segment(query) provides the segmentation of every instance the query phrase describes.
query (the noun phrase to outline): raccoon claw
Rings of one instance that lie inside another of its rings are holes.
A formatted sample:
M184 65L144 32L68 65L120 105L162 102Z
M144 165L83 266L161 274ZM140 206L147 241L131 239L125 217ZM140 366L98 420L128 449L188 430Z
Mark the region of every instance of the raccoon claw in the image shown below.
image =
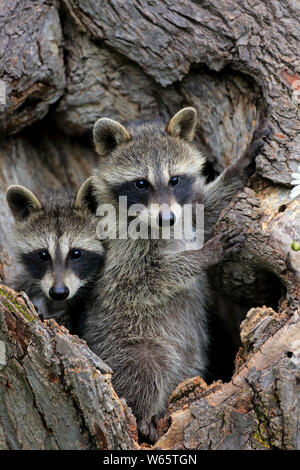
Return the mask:
M148 422L144 419L139 422L138 426L138 430L140 434L142 439L145 440L152 442L150 443L154 443L158 440L159 436L155 423L155 417L153 417L151 422L150 423Z
M255 170L255 159L258 154L260 150L263 146L267 137L271 137L273 134L273 128L270 122L265 118L259 125L255 131L253 135L252 139L243 157L242 157L246 165L245 169L248 176L250 176Z
M223 244L224 256L231 255L240 251L241 248L243 243L246 239L247 235L246 231L244 227L239 227L229 231L224 234L222 240Z
M238 227L222 234L215 236L205 243L200 251L201 253L203 266L207 268L220 262L227 256L240 251L242 244L246 238L246 231L244 227Z
M252 141L261 141L263 144L263 140L267 138L269 136L271 137L273 132L273 128L269 120L264 118L255 131L253 135Z

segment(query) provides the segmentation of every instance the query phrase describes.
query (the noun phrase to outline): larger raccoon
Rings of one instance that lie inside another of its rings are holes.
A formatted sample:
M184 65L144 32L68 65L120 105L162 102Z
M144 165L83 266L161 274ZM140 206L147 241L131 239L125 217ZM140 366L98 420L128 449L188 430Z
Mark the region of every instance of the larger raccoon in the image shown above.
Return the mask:
M107 239L106 244L106 262L103 274L99 280L89 306L87 320L82 333L92 350L102 358L113 370L113 384L117 393L126 398L137 419L139 432L143 437L153 441L157 440L156 420L165 412L169 395L178 383L189 377L205 374L207 363L206 352L208 344L206 302L208 294L207 269L239 249L245 238L244 229L236 229L223 236L216 236L208 240L201 249L185 251L185 245L172 253L174 240L152 239ZM206 238L210 238L213 225L223 208L239 190L243 188L255 167L255 157L272 129L265 120L255 133L251 142L244 155L224 171L213 183L205 184L205 179L201 174L205 160L192 143L196 125L196 111L192 108L185 108L177 113L166 126L162 124L147 124L126 128L116 121L104 118L98 120L94 127L94 143L100 156L99 165L93 175L94 195L99 202L112 204L116 209L117 218L119 197L127 196L128 207L136 203L141 203L149 209L151 223L155 219L160 228L166 221L175 226L175 214L178 219L178 209L189 203L201 203L205 205ZM167 204L168 210L160 211L158 205Z
M15 236L16 250L21 266L21 272L15 279L14 288L19 291L25 291L43 318L54 318L73 332L77 332L77 321L87 295L92 288L96 277L102 268L104 259L104 251L102 243L97 238L96 230L97 220L95 214L95 202L91 193L91 179L87 179L75 196L70 192L48 192L41 201L30 191L22 186L16 185L8 187L7 200L15 220Z

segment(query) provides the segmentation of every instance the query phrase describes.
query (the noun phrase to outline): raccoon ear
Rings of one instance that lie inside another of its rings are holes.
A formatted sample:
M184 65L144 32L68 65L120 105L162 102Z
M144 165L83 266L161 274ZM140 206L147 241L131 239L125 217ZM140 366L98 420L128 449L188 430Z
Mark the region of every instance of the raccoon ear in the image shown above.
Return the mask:
M35 195L28 189L20 185L14 185L9 187L6 194L6 198L11 211L13 215L16 219L21 220L27 218L31 213L42 209L42 205Z
M93 178L91 177L90 177L82 184L77 193L75 199L74 204L74 208L77 209L87 209L95 215L98 205L94 194L92 182Z
M185 140L189 142L193 140L195 134L197 118L197 114L195 109L191 107L186 107L181 110L174 115L171 119L167 127L167 132L172 136L176 137L180 137Z
M119 145L127 142L132 138L126 128L116 121L108 118L100 118L94 125L93 133L94 141L97 153L104 158L107 155Z

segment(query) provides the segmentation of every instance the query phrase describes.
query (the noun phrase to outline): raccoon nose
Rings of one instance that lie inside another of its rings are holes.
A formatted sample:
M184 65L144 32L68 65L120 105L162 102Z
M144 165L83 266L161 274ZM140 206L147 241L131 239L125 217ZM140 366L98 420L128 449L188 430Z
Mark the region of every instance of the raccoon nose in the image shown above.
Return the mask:
M49 290L49 294L52 300L66 300L69 295L69 290L66 286L62 285L64 286L54 286Z
M160 212L159 214L158 221L160 227L165 226L173 226L176 220L175 215L171 210L169 213L164 213Z

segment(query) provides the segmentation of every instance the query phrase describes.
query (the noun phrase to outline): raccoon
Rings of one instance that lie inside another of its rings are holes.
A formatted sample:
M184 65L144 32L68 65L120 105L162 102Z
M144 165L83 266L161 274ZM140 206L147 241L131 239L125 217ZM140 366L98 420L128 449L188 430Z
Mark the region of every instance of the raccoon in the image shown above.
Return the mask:
M146 209L139 214L142 221L148 220L157 225L159 232L165 224L175 227L186 204L205 204L205 235L206 241L200 249L189 249L185 239L180 240L156 238L136 239L120 237L105 239L106 261L102 276L98 280L89 304L86 321L83 325L82 335L92 350L104 360L113 370L113 384L117 393L125 398L136 417L140 436L153 442L158 436L156 427L157 421L165 412L170 394L179 383L189 377L199 375L205 378L208 342L206 305L209 289L206 271L211 266L239 250L246 236L242 227L232 230L225 235L212 237L212 229L222 209L238 191L242 189L255 168L255 157L272 128L265 120L259 127L244 155L231 165L213 182L206 184L202 172L206 160L191 142L194 137L197 117L195 109L188 107L178 112L167 125L156 123L125 127L116 121L104 118L99 119L94 126L94 143L100 158L93 175L94 194L97 201L114 206L118 217L119 196L127 196L127 209L136 204L142 204Z
M96 228L97 222L93 197L91 191L91 178L81 186L76 196L70 192L58 192L50 191L40 200L30 191L24 187L18 185L10 186L7 191L7 201L15 220L15 240L17 256L20 262L20 272L16 278L13 287L18 291L25 291L36 308L40 316L46 319L52 317L65 326L73 333L77 331L79 318L86 298L102 268L104 261L104 249L102 243L97 239Z

